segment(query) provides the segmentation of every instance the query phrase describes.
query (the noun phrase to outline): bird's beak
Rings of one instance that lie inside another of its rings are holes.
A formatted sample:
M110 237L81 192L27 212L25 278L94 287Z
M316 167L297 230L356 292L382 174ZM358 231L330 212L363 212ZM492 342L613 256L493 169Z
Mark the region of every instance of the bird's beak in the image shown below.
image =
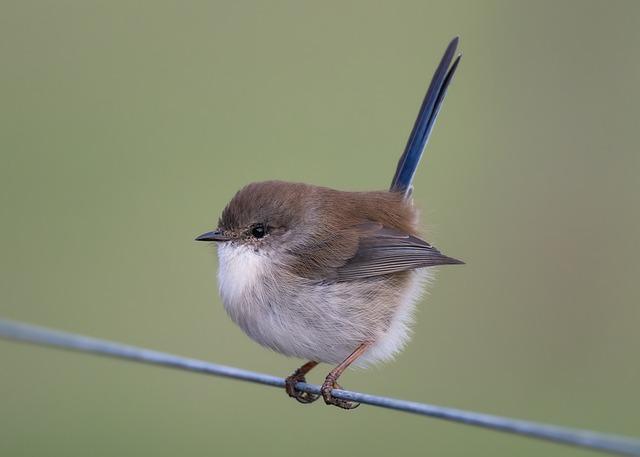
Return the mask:
M219 242L228 241L232 238L223 234L222 230L217 230L205 233L195 238L195 241L214 241Z

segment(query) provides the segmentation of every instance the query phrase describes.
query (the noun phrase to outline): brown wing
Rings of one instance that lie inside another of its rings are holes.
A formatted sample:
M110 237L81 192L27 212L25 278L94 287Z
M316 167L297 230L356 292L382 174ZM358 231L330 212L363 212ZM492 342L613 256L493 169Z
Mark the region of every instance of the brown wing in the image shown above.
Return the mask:
M415 224L416 215L413 206L398 193L384 192L341 192L323 188L314 188L314 199L303 206L308 209L301 223L305 224L304 230L291 231L288 253L290 257L286 263L294 275L321 281L345 281L390 274L429 266L463 263L444 255L431 245L416 237Z
M366 223L358 226L360 237L356 252L345 264L337 268L335 278L339 281L345 281L382 275L426 267L450 264L462 264L462 261L446 256L428 243L416 237L396 229L390 228L377 223Z

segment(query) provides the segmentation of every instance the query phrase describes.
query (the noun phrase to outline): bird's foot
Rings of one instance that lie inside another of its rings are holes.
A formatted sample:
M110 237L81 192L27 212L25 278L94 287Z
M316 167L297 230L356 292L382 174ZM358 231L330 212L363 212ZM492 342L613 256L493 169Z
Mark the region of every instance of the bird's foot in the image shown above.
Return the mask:
M319 398L319 395L301 391L297 390L295 386L299 382L307 383L304 374L300 373L297 371L290 376L285 379L285 389L288 395L296 400L301 403L306 404L311 403L315 401Z
M333 405L346 410L354 409L358 407L361 403L349 401L337 398L332 395L332 389L343 389L336 381L334 377L330 374L326 379L321 387L321 392L325 402L328 405Z

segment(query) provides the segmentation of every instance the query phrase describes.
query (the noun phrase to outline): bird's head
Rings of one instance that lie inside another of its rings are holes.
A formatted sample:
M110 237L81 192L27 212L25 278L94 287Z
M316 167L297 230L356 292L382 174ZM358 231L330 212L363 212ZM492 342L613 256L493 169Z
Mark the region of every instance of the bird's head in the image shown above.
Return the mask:
M217 228L213 231L205 233L196 238L197 241L210 241L238 246L252 247L256 251L275 251L285 246L295 238L296 234L300 235L306 222L308 195L313 192L312 187L304 184L291 183L276 181L252 183L239 190L226 206L219 219Z

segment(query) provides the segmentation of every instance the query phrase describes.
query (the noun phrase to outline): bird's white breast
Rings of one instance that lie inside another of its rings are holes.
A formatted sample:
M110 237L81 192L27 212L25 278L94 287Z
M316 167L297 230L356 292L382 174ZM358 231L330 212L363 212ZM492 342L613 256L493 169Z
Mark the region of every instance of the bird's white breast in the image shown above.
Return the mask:
M249 246L234 246L227 244L220 244L218 247L219 265L219 271L218 276L220 293L227 309L240 304L247 299L246 294L260 285L261 277L261 272L265 271L265 265L266 259Z
M218 245L219 267L218 277L220 293L225 309L234 322L240 326L246 334L259 343L285 354L291 355L287 348L295 344L295 332L290 332L286 325L290 318L285 306L278 314L273 310L279 303L286 300L286 287L278 287L273 275L274 265L268 255L258 252L251 245L229 244Z

